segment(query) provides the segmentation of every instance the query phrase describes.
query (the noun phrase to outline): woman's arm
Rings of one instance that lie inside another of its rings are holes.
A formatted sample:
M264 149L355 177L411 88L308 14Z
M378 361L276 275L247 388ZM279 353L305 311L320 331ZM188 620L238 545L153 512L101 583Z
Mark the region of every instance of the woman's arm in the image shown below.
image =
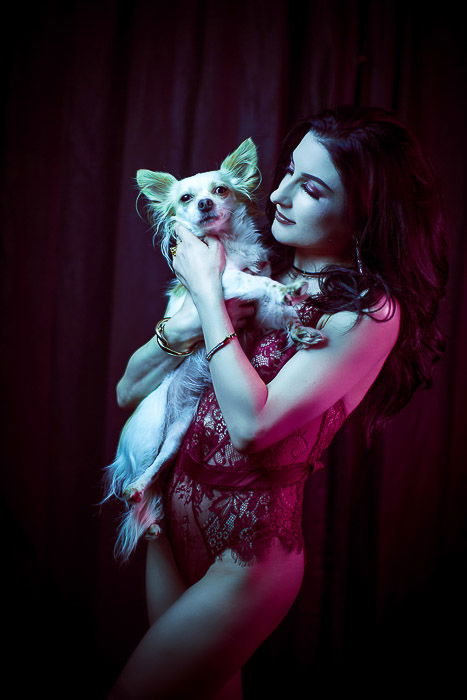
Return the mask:
M333 315L326 324L327 344L299 351L284 365L272 381L265 385L247 358L238 342L234 340L214 355L210 363L214 389L234 446L241 452L255 452L265 449L319 416L360 382L374 369L382 363L396 342L399 326L398 314L384 324L366 315L355 326L356 314L348 312L341 312ZM196 301L204 332L206 347L210 349L231 332L221 296L213 304L204 298L197 297ZM387 306L379 311L379 317L389 312Z
M124 373L116 387L117 403L121 408L133 408L162 382L166 374L174 369L182 362L184 358L168 354L159 347L155 334L147 343L139 348L130 358ZM203 340L199 317L190 295L187 295L181 308L165 324L164 333L170 347L179 352L187 350L197 342ZM170 301L163 316L170 315L171 305Z
M162 350L154 335L149 341L138 349L130 358L124 373L116 388L117 403L122 408L130 409L134 408L161 383L167 373L173 370L182 362L184 358L171 355ZM203 341L203 337L199 315L190 295L187 294L182 306L165 324L164 333L170 347L179 352L183 352L191 348L195 343ZM237 330L243 327L254 312L253 305L234 299L227 301L226 307L234 325ZM164 316L171 315L172 305L169 303Z
M213 386L233 444L239 451L252 452L264 449L319 416L360 382L384 360L396 342L399 328L399 309L390 321L381 323L366 315L356 324L356 315L349 312L340 312L333 315L326 324L327 345L299 351L289 360L270 383L266 385L258 375L235 338L212 357L210 364ZM211 349L234 330L223 300L221 281L223 248L217 239L210 239L206 247L190 233L181 231L183 244L173 265L177 274L189 287L200 317L207 350ZM384 318L389 309L387 305L378 312L378 318ZM221 274L212 274L211 269L217 269ZM198 276L192 272L199 265Z

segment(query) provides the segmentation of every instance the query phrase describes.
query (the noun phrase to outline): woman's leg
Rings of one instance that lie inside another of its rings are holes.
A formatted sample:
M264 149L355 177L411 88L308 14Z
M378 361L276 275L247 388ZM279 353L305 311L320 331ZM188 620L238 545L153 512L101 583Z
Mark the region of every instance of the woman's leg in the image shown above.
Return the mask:
M148 618L151 625L179 598L186 589L174 560L171 546L164 534L155 540L149 541L147 550L146 571L146 587ZM242 700L242 678L241 670L230 679L217 696L216 700Z
M186 700L205 700L222 696L221 692L226 686L256 649L274 630L286 614L299 591L303 574L303 554L286 554L278 541L265 561L250 567L237 566L229 553L225 553L222 561L216 561L203 578L183 593L151 627L136 649L122 673L111 696L110 700Z
M171 546L165 535L161 535L155 540L148 541L146 565L146 592L148 617L151 625L183 594L186 589L173 557Z

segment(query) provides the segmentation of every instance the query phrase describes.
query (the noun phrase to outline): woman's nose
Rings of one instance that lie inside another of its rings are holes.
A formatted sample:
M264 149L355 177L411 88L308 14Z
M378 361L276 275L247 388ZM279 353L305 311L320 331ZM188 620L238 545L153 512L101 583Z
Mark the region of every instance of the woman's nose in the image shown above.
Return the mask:
M291 206L291 198L289 189L284 178L279 185L276 190L271 193L270 198L271 202L275 204L280 204L285 207Z

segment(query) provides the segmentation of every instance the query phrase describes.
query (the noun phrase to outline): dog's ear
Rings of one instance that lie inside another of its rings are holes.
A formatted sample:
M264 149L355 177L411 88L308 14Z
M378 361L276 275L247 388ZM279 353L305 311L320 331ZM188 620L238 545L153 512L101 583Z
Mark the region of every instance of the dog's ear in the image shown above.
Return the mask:
M239 145L239 147L224 160L221 165L220 170L228 174L234 181L237 186L250 198L252 193L256 190L261 181L261 175L257 165L257 149L252 139L248 138Z
M169 195L171 189L177 181L175 177L167 173L149 171L151 170L141 169L137 171L136 178L138 186L143 194L150 200L155 203L164 201Z

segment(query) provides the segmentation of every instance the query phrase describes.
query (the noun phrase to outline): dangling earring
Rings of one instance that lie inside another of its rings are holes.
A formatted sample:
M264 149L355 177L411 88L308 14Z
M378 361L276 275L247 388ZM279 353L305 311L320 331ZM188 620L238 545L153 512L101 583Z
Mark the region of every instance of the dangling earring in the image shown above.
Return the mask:
M363 266L360 251L359 244L358 240L356 236L354 236L355 246L355 255L356 259L357 267L359 274L363 274Z

